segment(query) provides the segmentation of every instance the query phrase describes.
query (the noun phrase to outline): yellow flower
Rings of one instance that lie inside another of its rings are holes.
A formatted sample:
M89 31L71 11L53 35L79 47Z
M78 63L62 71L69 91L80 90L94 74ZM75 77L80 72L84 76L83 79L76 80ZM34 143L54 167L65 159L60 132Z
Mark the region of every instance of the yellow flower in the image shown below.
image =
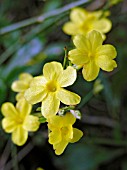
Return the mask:
M42 102L42 105L41 110L44 117L54 116L58 111L59 110L60 102L60 101L65 104L68 105L75 105L79 103L80 101L80 96L74 93L64 89L63 87L66 87L71 85L75 82L76 78L76 71L73 67L69 66L66 70L63 70L61 63L57 62L51 62L45 64L43 70L43 75L45 76L39 76L35 77L32 81L29 89L25 92L25 96L26 100L32 104L39 103L37 102Z
M39 167L35 170L45 170L43 168Z
M99 32L103 35L111 30L112 24L110 20L106 18L106 15L103 15L103 17L101 17L103 13L102 11L90 12L82 8L73 8L70 14L70 21L64 24L63 29L64 32L69 35L74 35L81 34L86 35L89 31L94 30L100 31Z
M66 113L65 116L59 116L57 115L53 117L48 119L48 128L50 129L49 136L49 143L52 144L56 154L59 155L63 153L65 149L68 144L68 143L72 143L76 142L83 136L83 132L75 127L74 129L72 125L75 123L76 119L71 113Z
M2 113L5 117L2 121L2 126L6 133L12 133L12 140L15 144L20 146L24 144L27 140L28 136L28 131L36 131L39 127L39 122L38 117L31 115L30 116L31 109L32 111L32 106L24 99L23 99L18 102L17 103L15 108L12 103L8 102L7 102L3 104L1 109Z
M19 100L24 98L24 92L29 88L31 81L33 78L31 74L27 73L22 73L21 75L20 73L19 80L17 80L13 82L11 87L14 92L19 92L16 96L16 100L19 101Z
M77 48L70 51L69 52L69 58L73 64L75 64L83 67L83 69L82 71L84 79L88 81L92 81L93 80L98 76L100 68L105 71L112 71L117 65L115 61L113 59L116 57L117 53L115 49L112 45L106 44L108 45L102 45L103 41L101 34L97 31L93 30L86 35L88 36L79 35L75 36L73 42L76 47Z

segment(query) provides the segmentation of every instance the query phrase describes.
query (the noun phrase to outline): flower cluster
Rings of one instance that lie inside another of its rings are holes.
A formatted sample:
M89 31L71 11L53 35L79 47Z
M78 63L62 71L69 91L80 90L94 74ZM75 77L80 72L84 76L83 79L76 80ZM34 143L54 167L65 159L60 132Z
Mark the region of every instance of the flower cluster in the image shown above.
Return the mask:
M11 102L4 103L1 110L4 117L2 121L2 126L6 133L12 133L12 142L20 146L24 144L28 137L28 132L33 132L38 130L40 123L43 123L47 122L47 124L49 131L49 143L52 144L56 154L58 155L62 154L68 144L76 142L83 136L83 132L77 128L73 128L76 118L80 118L79 110L75 110L76 105L80 103L81 99L79 95L66 89L65 88L74 84L75 80L76 82L78 68L83 68L82 70L83 78L87 81L91 81L96 79L99 73L100 69L108 72L112 70L117 67L116 61L114 60L117 54L115 47L109 44L103 46L104 37L106 38L105 34L111 29L111 21L107 19L106 14L101 11L93 12L89 12L81 8L76 8L71 11L70 17L71 21L65 24L63 27L64 32L70 35L73 35L73 42L76 48L69 51L67 57L65 54L65 59L64 66L59 62L53 61L45 64L43 68L43 72L41 75L34 77L27 73L22 73L17 80L12 83L12 90L19 93L16 96L17 103L15 108ZM32 106L40 102L41 117L36 114L32 115ZM98 80L94 88L93 93L96 94L100 92L103 88L103 87ZM42 122L41 122L41 118L44 118ZM61 108L61 106L66 105Z

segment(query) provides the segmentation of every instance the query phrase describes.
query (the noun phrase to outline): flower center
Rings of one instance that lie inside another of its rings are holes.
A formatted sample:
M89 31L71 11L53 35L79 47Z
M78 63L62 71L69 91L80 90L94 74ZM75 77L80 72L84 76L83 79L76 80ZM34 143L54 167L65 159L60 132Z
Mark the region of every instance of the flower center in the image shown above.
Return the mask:
M66 136L69 130L68 127L62 127L61 129L62 135Z
M17 124L22 124L23 122L22 118L18 117L16 120Z
M47 83L46 86L48 91L51 92L55 92L56 91L58 87L56 82L52 81L51 81Z

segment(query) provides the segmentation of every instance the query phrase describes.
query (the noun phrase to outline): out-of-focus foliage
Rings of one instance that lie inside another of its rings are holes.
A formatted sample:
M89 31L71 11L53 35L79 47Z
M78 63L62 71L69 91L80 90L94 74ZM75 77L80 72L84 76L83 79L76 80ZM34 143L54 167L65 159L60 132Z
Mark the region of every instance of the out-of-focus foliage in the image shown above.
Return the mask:
M104 10L108 9L111 13L109 17L112 22L112 29L106 36L107 38L105 42L107 44L111 44L116 47L118 53L117 58L118 68L110 73L102 72L98 75L104 88L99 94L93 94L94 81L92 82L86 82L82 77L81 72L80 71L75 84L68 88L81 96L83 101L79 107L82 114L81 120L76 122L76 127L82 130L84 134L83 138L77 144L69 145L61 156L56 156L52 150L52 146L47 143L47 125L41 124L38 132L34 133L31 132L27 143L22 147L17 147L10 143L10 136L3 131L0 124L0 136L1 140L0 145L0 170L4 166L5 170L13 169L28 170L34 170L41 166L46 170L105 170L126 170L127 168L127 116L127 68L127 36L126 32L127 28L127 4L126 0L120 1L112 1L112 4L104 0L104 1L95 0L81 6L90 10L104 9ZM23 72L31 73L34 77L42 73L42 68L45 63L52 60L63 62L64 52L65 45L69 51L74 48L71 37L64 34L61 27L69 20L69 11L56 16L48 19L41 23L36 24L19 29L0 36L0 107L3 102L11 102L15 103L15 93L11 91L11 85L14 80L18 79L19 74ZM72 0L49 0L41 1L37 0L33 1L29 0L28 1L22 0L13 1L7 0L0 0L0 29L4 27L20 21L29 18L51 11L73 2ZM0 120L4 117L0 114Z

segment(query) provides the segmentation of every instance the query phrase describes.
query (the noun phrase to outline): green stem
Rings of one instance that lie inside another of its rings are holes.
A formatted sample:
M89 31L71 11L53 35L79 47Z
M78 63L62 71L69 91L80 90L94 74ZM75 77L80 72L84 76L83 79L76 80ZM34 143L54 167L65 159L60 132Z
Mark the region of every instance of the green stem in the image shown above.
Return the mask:
M67 53L67 48L66 47L64 48L65 54L63 64L63 69L67 68L66 67L67 57L68 54Z
M81 102L78 106L77 108L79 109L83 107L93 96L93 91L90 91L81 101Z
M69 10L74 7L81 5L88 2L90 0L81 0L79 1L70 3L70 4L64 6L64 7L57 9L54 10L46 13L39 16L28 19L25 20L11 25L9 26L3 27L5 28L0 29L0 35L1 35L14 31L18 29L20 29L27 26L39 23L41 23L45 20L51 17L57 16L58 15Z

